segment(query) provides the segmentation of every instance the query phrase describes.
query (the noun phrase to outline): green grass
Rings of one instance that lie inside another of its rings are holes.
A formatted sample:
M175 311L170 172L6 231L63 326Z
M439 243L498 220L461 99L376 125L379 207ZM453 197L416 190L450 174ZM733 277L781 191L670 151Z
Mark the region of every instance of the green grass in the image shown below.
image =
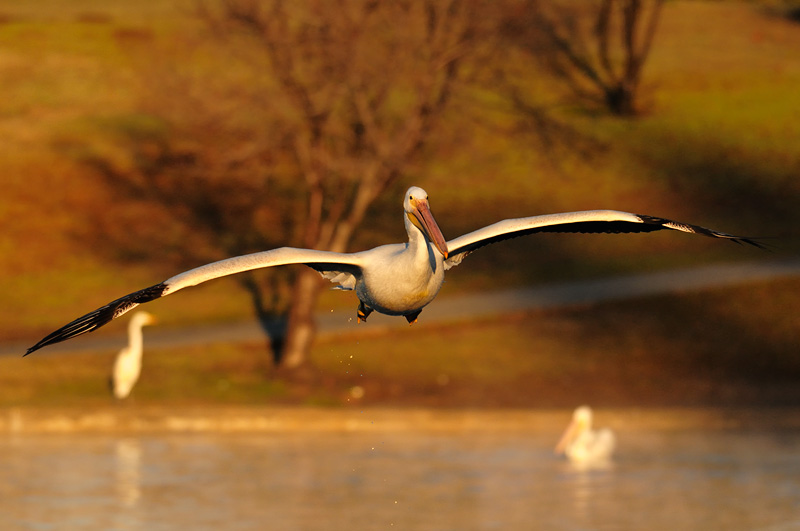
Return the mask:
M625 121L559 104L552 109L556 117L578 130L594 149L588 158L573 144L543 152L536 136L518 125L503 108L476 105L499 102L491 90L458 100L443 125L458 140L451 145L432 145L412 175L396 186L398 194L410 182L426 187L445 236L451 237L503 218L566 210L614 208L676 218L733 232L781 237L777 245L786 253L800 250L797 228L800 224L800 115L800 33L796 24L772 15L749 2L667 2L651 60L645 71L642 117ZM160 264L110 264L81 236L90 210L107 207L112 201L83 168L56 148L67 138L101 139L101 124L120 125L138 109L133 57L122 52L137 39L162 40L185 35L193 23L168 0L143 4L130 1L0 2L0 127L4 190L0 201L0 340L34 338L111 299L175 274ZM424 357L401 337L317 345L315 359L321 375L334 373L329 385L318 381L304 394L262 378L263 369L242 360L263 357L261 345L195 348L180 352L152 352L148 369L164 362L163 374L184 373L185 382L149 378L137 392L137 400L278 400L341 403L359 370L373 375L382 400L391 400L393 385L419 388L419 400L441 401L443 392L467 395L481 381L506 403L514 402L503 389L517 389L508 378L544 383L565 367L582 371L569 360L595 359L586 366L597 366L619 336L609 333L603 348L587 358L580 352L593 351L591 334L605 333L581 317L539 317L532 336L526 319L421 333L429 347ZM448 292L706 263L717 260L750 260L764 255L752 250L677 233L635 236L546 236L503 243L497 252L476 252L448 276ZM4 378L41 378L42 391L6 380L3 403L23 400L102 400L105 392L98 379L108 367L111 357L67 357L52 371L53 357L2 361ZM160 316L165 326L240 319L252 315L247 296L222 280L162 301ZM396 195L388 194L370 213L372 222L355 243L357 249L404 238ZM766 298L747 308L749 318L735 317L742 327L756 321L779 359L796 338L775 323L779 316ZM775 288L764 288L771 297L782 297L785 315L796 315L797 300ZM353 304L338 293L324 294L324 308ZM625 334L629 352L647 352L642 339ZM199 73L216 59L197 54L190 65ZM687 339L682 345L666 341L663 356L691 345ZM521 357L516 354L532 344L542 355ZM566 332L571 337L586 336L573 347L557 335ZM227 358L237 359L238 369L213 364ZM712 336L728 349L739 348L724 336ZM526 81L538 90L552 90L537 79ZM701 310L682 301L678 310L697 312ZM354 371L343 376L338 370L346 365ZM734 295L719 295L733 305ZM633 315L619 310L620 319Z
M168 349L147 349L142 379L134 390L132 403L139 408L154 405L185 407L205 404L439 407L571 407L584 401L600 407L782 405L797 403L800 362L796 347L800 342L795 316L800 315L799 280L785 280L701 293L655 297L559 311L525 313L458 325L425 325L369 337L342 337L318 342L313 351L311 369L290 379L275 379L263 344L214 344ZM114 352L99 354L49 355L45 351L25 358L0 358L0 407L41 406L101 407L112 402L106 386ZM356 386L364 391L360 398L351 393Z

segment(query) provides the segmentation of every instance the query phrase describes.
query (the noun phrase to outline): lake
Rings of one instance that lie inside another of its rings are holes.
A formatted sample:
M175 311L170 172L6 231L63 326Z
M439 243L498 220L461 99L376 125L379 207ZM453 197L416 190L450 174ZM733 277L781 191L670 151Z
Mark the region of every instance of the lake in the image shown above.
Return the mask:
M491 425L465 430L302 430L239 432L8 433L0 435L0 529L90 529L149 530L186 528L243 530L256 529L350 530L357 529L443 530L486 529L646 529L650 530L699 529L800 529L800 430L744 428L638 429L627 426L617 433L619 446L614 462L605 468L579 469L552 453L560 432L546 425L530 430L493 430Z

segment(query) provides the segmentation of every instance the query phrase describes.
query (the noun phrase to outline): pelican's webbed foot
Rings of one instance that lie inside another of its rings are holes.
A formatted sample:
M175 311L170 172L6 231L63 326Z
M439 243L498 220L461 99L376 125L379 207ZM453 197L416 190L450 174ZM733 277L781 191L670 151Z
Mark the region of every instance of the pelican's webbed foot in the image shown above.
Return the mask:
M366 306L363 301L360 301L359 305L357 310L358 322L366 322L367 318L373 311L373 309Z
M405 315L405 317L410 325L416 323L417 319L420 314L422 310L420 310L414 313Z

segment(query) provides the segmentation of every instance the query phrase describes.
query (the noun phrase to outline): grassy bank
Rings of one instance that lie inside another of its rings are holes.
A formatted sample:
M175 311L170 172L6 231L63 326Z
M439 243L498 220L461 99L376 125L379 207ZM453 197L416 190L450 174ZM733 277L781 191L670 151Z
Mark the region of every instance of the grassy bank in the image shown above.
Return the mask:
M454 236L502 218L565 210L615 208L680 219L735 233L773 236L781 252L798 253L800 174L800 31L798 24L747 2L668 2L645 78L644 115L631 121L596 115L568 105L553 105L553 114L580 132L592 148L589 156L570 144L544 151L531 132L513 128L505 112L458 101L447 124L461 133L461 143L443 152L431 152L404 184L425 185L446 237ZM316 345L313 371L295 383L270 380L262 344L212 345L182 350L148 352L146 375L136 394L137 403L229 403L368 404L567 406L585 400L611 405L636 400L664 404L742 400L780 401L793 394L785 382L797 377L796 346L800 344L790 316L800 314L796 283L782 282L709 294L668 297L581 310L518 316L502 321L436 329L422 326L412 332L358 341L341 340ZM171 2L38 2L28 5L0 0L0 127L4 190L0 197L0 340L36 339L70 319L119 296L172 275L158 263L109 263L80 235L92 209L109 209L112 201L91 175L55 147L59 138L99 134L86 123L130 114L136 107L134 67L123 49L137 38L189 34L193 23ZM675 233L638 236L546 236L504 243L494 252L476 252L448 276L450 292L726 260L754 260L757 251ZM107 401L104 383L112 354L0 360L0 404L83 405ZM249 300L231 281L223 281L164 300L158 314L164 326L240 319L252 315ZM393 196L370 214L374 221L357 242L357 248L403 238L398 202ZM333 292L322 297L325 308L343 304ZM350 390L358 385L365 393L359 400Z
M272 379L264 344L214 344L165 350L147 349L142 380L135 390L132 404L137 407L159 405L187 407L208 403L238 405L272 404L330 406L471 407L572 407L585 401L599 407L778 405L796 404L800 398L800 359L797 355L800 333L796 325L798 280L785 280L711 292L657 297L565 310L510 315L499 319L448 326L426 326L424 321L412 328L371 337L345 337L319 342L313 351L313 368L292 380ZM101 354L37 355L26 358L0 358L0 406L99 407L112 403L106 384L114 353Z

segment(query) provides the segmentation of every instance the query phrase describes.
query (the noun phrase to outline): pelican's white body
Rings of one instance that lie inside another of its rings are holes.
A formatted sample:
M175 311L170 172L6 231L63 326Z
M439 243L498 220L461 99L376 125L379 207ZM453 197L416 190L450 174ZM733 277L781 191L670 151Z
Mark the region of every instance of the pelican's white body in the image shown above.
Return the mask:
M409 232L415 235L407 244L384 245L355 255L366 263L381 264L380 267L363 267L361 279L356 279L356 294L366 305L381 313L389 315L404 315L423 308L436 297L444 281L444 257L436 248L429 244L421 232Z
M592 410L587 406L583 406L576 409L570 424L564 433L556 448L556 453L564 453L571 462L578 464L596 464L609 462L616 446L616 440L612 431L608 429L592 430Z
M154 323L154 317L149 313L141 311L133 315L128 326L128 345L120 350L114 362L111 379L112 392L115 398L122 399L127 397L138 380L141 373L143 350L143 338L142 327Z

